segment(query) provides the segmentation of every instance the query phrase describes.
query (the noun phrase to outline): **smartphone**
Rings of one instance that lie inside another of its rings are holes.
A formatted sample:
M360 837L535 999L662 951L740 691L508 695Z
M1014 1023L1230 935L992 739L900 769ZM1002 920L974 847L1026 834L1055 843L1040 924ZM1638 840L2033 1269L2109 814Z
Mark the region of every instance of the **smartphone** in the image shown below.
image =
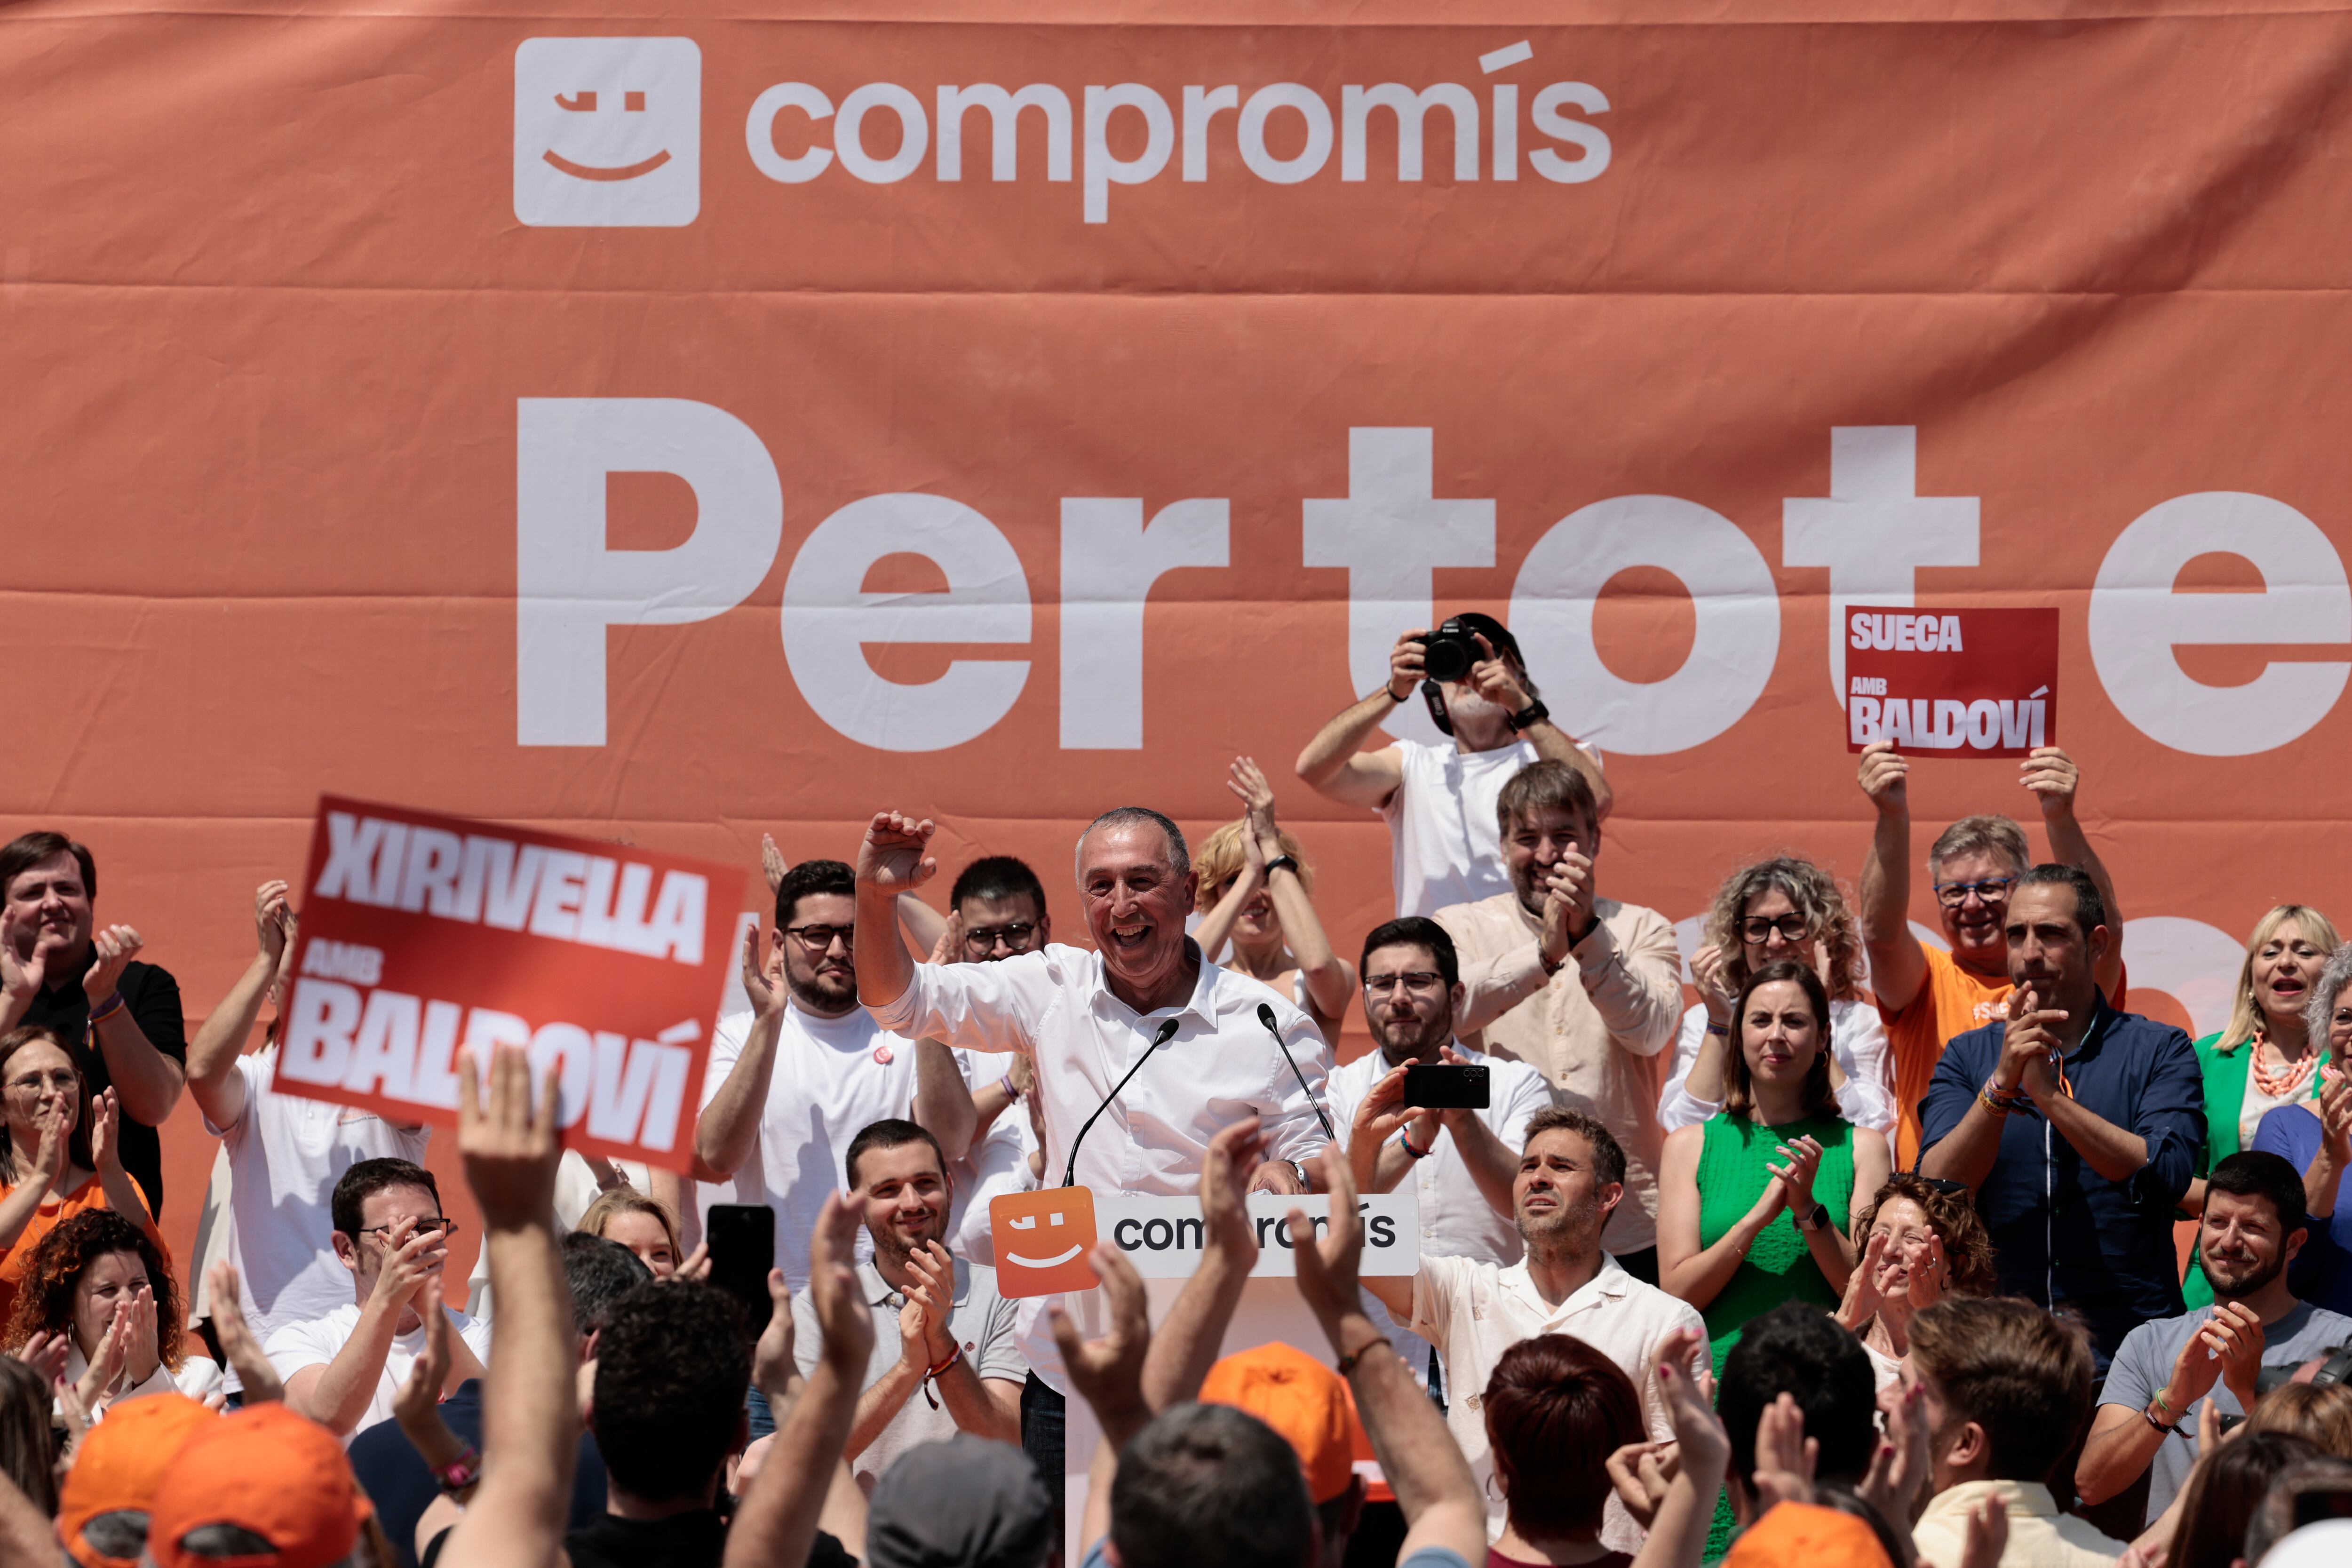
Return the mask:
M2352 1517L2352 1490L2338 1487L2313 1486L2294 1493L2294 1523L2296 1530L2328 1520Z
M774 1212L770 1205L713 1205L708 1212L705 1232L710 1264L709 1282L735 1298L742 1309L749 1335L755 1339L767 1328L773 1310L766 1279L774 1265Z
M1403 1104L1426 1109L1486 1109L1490 1103L1489 1069L1485 1065L1415 1064L1407 1066L1403 1084Z

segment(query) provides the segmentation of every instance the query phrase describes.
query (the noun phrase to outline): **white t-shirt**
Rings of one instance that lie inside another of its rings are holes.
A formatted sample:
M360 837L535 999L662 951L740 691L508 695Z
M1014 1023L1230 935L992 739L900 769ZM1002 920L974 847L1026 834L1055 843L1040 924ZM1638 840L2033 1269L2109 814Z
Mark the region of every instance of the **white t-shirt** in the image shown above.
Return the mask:
M1017 1101L997 1116L966 1158L953 1163L954 1185L947 1244L952 1254L993 1268L993 1249L989 1208L995 1196L1032 1191L1039 1184L1030 1171L1029 1155L1038 1148L1025 1107Z
M330 1365L357 1329L362 1309L349 1300L320 1319L284 1324L264 1342L263 1351L282 1380L289 1381L302 1368ZM414 1331L394 1337L370 1403L352 1432L341 1438L346 1447L359 1432L392 1417L396 1394L426 1348L427 1329L421 1321ZM461 1312L448 1309L452 1325L487 1367L490 1356L491 1338L489 1328Z
M352 1304L352 1276L332 1250L331 1194L341 1176L362 1160L389 1157L424 1163L431 1131L428 1125L405 1130L372 1112L278 1092L269 1086L276 1066L276 1047L236 1062L246 1089L246 1113L230 1128L205 1127L222 1137L230 1163L231 1257L238 1270L240 1307L256 1338L266 1346L281 1325L318 1319Z
M1525 1248L1512 1216L1496 1212L1479 1190L1452 1138L1441 1127L1433 1153L1414 1163L1408 1175L1418 1197L1422 1255L1468 1258L1500 1265L1518 1262ZM1542 1074L1528 1065L1476 1052L1454 1041L1452 1047L1468 1063L1489 1068L1489 1106L1475 1114L1514 1155L1525 1147L1528 1121L1555 1103ZM1326 1083L1330 1112L1337 1127L1349 1128L1364 1099L1391 1068L1378 1048L1333 1070ZM1429 1342L1392 1319L1380 1300L1363 1292L1367 1315L1382 1330L1419 1382L1426 1382L1430 1359Z
M876 1121L910 1116L917 1089L916 1051L912 1040L882 1030L863 1007L832 1020L810 1015L794 1003L785 1008L756 1145L733 1179L733 1203L772 1205L775 1215L775 1262L794 1291L807 1288L809 1243L826 1194L845 1189L845 1152L857 1132ZM721 1020L714 1037L700 1103L707 1110L742 1054L752 1017L748 1013Z
M1450 742L1441 747L1402 739L1394 742L1402 779L1381 814L1391 832L1396 916L1433 915L1440 908L1477 901L1512 889L1502 855L1496 805L1501 789L1512 776L1541 758L1532 742L1523 740L1492 751L1465 753Z
M1832 1000L1830 1005L1832 1057L1846 1078L1835 1096L1840 1113L1849 1123L1892 1135L1896 1118L1887 1035L1875 1005L1864 1000ZM1721 1100L1704 1100L1687 1092L1685 1085L1706 1037L1707 1014L1704 1004L1694 1004L1684 1015L1677 1033L1673 1064L1659 1100L1658 1120L1665 1132L1705 1122L1722 1110Z

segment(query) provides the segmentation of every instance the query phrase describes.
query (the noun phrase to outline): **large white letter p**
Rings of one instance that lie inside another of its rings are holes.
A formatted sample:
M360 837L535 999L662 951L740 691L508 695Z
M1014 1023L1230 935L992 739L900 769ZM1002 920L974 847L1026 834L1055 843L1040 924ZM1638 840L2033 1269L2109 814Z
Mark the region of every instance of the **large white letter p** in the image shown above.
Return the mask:
M740 603L766 574L782 540L782 500L777 471L759 437L739 419L714 405L683 399L518 399L517 735L520 745L603 746L606 738L606 627L614 625L681 625L710 618ZM605 494L608 473L661 471L685 479L698 500L697 525L685 542L667 551L614 550L607 547Z

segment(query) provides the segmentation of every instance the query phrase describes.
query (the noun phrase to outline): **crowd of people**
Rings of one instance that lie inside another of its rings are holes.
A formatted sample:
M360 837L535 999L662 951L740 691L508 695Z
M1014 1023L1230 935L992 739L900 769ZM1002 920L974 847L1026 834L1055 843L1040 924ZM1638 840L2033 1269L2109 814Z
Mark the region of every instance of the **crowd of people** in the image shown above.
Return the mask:
M424 1159L431 1129L278 1091L271 1059L299 916L286 882L257 889L253 963L188 1040L178 987L131 926L98 924L92 852L51 831L0 849L0 1562L159 1565L789 1564L1645 1568L1835 1563L1892 1568L2293 1568L2351 1557L2352 1254L2341 1188L2352 1158L2352 949L2315 908L2283 902L2251 931L2230 1025L2206 1040L2131 1011L2119 893L2075 816L2076 763L2044 747L2019 770L2049 856L1999 811L1950 823L1924 857L1940 931L1912 927L1908 759L1882 742L1859 758L1874 827L1855 889L1794 854L1728 867L1688 967L1664 915L1601 891L1601 827L1616 804L1601 757L1553 723L1507 628L1466 615L1397 641L1389 682L1329 721L1297 761L1304 785L1387 821L1395 917L1342 944L1316 910L1313 869L1254 760L1232 764L1240 815L1192 850L1174 821L1139 805L1108 810L1077 834L1075 890L1086 943L1055 942L1044 878L1003 855L963 865L936 909L930 821L882 810L844 860L762 855L775 910L741 952L745 1007L717 1021L687 1175L565 1153L520 1050L461 1060L457 1152L486 1231L461 1311L445 1273L457 1226ZM1070 1183L1199 1205L1202 1261L1157 1323L1118 1246L1095 1246L1089 1338L1066 1299L999 1292L990 1200ZM1221 1352L1261 1244L1249 1194L1286 1194L1297 1288L1322 1340ZM175 1260L163 1238L159 1126L186 1090L221 1146L204 1257ZM710 1281L711 1203L766 1206L776 1263L757 1311ZM1360 1279L1360 1193L1413 1194L1418 1264ZM1485 1104L1416 1103L1414 1067L1484 1068ZM1419 692L1450 741L1364 745ZM1432 679L1425 659L1447 635L1476 645L1458 679ZM1371 1048L1342 1065L1336 1049L1357 1005ZM1100 1441L1072 1452L1074 1395Z

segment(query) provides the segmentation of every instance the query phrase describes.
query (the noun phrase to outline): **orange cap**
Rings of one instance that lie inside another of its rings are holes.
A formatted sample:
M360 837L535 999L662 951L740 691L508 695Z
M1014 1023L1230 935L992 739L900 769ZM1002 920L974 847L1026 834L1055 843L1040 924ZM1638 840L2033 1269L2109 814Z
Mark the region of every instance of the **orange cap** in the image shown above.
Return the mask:
M1721 1568L1892 1568L1888 1555L1869 1524L1860 1518L1830 1508L1784 1502L1772 1506L1760 1520L1739 1536L1722 1561Z
M146 1513L160 1485L181 1449L199 1430L217 1418L204 1405L176 1392L141 1397L113 1405L84 1439L61 1492L58 1523L59 1535L73 1558L85 1568L133 1568L137 1558L110 1556L81 1538L82 1527L98 1515L127 1510Z
M1259 1418L1286 1439L1297 1453L1314 1502L1327 1502L1345 1492L1354 1471L1348 1386L1330 1367L1286 1343L1271 1342L1223 1358L1208 1372L1198 1395L1201 1402L1232 1405Z
M329 1430L274 1403L246 1407L222 1418L184 1446L152 1500L149 1551L159 1568L200 1568L205 1560L182 1553L181 1541L203 1524L230 1524L253 1531L275 1547L275 1560L238 1559L256 1563L271 1561L278 1568L325 1568L350 1554L372 1507L357 1486L341 1446Z

